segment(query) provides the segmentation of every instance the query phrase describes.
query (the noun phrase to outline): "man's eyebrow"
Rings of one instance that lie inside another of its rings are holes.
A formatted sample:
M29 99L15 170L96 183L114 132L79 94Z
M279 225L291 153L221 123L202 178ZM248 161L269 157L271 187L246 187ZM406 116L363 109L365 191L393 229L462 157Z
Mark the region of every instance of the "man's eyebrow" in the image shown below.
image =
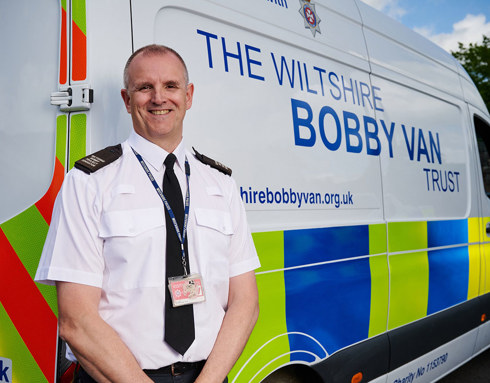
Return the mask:
M166 87L167 86L179 86L180 84L180 82L176 80L169 80L164 83Z
M134 88L138 88L142 86L151 85L150 82L146 81L141 81L139 82L134 82L133 85Z

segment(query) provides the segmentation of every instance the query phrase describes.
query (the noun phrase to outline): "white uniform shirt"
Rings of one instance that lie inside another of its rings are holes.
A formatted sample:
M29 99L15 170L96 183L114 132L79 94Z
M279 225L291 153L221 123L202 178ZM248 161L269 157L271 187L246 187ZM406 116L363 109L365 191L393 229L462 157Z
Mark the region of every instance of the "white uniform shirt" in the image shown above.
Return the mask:
M52 284L56 281L65 281L95 286L102 289L99 314L116 331L132 352L143 369L154 369L180 361L199 361L207 358L214 344L227 307L229 278L255 269L260 266L247 223L243 204L233 179L200 162L185 150L182 142L174 152L177 158L174 168L185 198L186 180L184 166L186 155L190 166L190 211L188 229L188 248L191 273L201 273L207 301L194 304L195 340L183 357L164 342L164 305L167 283L165 275L166 227L164 205L130 147L133 147L143 158L157 181L161 185L165 168L163 164L167 152L133 132L122 145L123 155L114 162L89 175L75 169L68 173L55 203L52 220L35 279L39 282Z

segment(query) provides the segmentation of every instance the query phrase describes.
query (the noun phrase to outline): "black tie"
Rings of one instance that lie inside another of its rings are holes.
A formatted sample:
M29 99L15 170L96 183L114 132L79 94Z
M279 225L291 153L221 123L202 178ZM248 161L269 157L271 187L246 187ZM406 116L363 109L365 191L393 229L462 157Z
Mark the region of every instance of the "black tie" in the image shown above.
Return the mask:
M195 337L193 308L192 304L173 308L169 289L166 286L165 311L165 341L173 348L182 355L184 354L193 342ZM184 207L182 195L179 183L173 169L176 158L174 154L170 153L166 158L164 162L166 168L162 186L163 192L176 218L182 236L183 235L184 213ZM184 276L184 269L180 242L173 223L166 208L165 210L167 235L166 250L166 285L169 277ZM186 238L184 246L186 256L187 272L190 272Z

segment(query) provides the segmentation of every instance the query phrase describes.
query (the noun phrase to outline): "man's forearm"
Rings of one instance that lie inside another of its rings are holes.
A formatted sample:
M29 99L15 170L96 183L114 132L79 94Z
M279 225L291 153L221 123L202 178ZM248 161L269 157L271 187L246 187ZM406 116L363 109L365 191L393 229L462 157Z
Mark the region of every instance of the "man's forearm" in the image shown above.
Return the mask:
M91 287L72 284L61 283L57 284L60 307L59 324L60 337L66 341L82 366L95 380L102 383L107 382L152 382L141 369L133 355L115 331L100 317L96 308L92 303L97 301L97 290Z
M217 338L215 344L203 370L196 381L196 383L209 383L213 382L222 383L242 352L257 320L259 311L257 291L254 271L234 278L230 282L230 302Z
M82 366L96 381L101 383L108 382L151 382L151 380L145 375L132 354L113 329L105 323L92 323L89 332L82 329L72 332L70 336L65 337L68 344Z

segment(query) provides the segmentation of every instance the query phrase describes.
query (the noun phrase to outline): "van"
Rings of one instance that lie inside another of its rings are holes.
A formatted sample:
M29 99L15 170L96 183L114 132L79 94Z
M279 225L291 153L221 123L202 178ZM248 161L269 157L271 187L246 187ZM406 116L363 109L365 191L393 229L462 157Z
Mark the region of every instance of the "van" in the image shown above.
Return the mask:
M0 2L0 34L3 40L1 121L0 126L0 249L1 255L0 302L0 382L68 382L73 368L64 358L64 344L57 339L56 290L32 282L50 222L54 200L65 174L80 157L125 140L132 126L120 96L123 66L133 50L153 42L176 48L186 61L195 90L194 103L185 120L186 143L232 168L247 214L262 266L256 272L260 298L261 316L242 355L229 375L230 382L356 382L423 383L437 380L490 346L490 115L468 74L450 55L427 40L357 0L185 0L135 0L120 2L105 0L33 1Z

